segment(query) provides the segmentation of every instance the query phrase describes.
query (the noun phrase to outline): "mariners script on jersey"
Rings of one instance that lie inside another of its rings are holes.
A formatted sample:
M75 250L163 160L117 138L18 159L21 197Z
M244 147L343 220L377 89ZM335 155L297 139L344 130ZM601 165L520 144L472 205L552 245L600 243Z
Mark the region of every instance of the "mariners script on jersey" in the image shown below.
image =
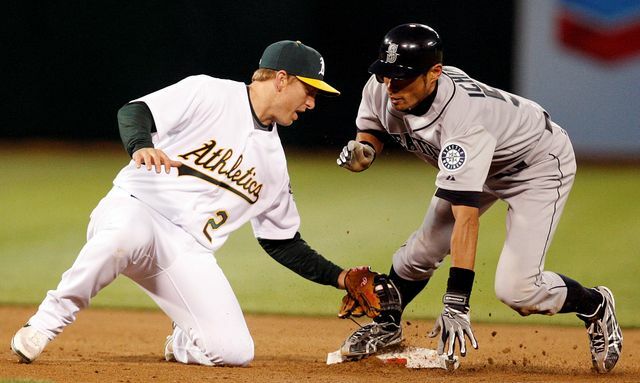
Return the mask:
M449 190L482 192L485 181L491 177L511 169L524 161L528 164L538 154L535 147L546 126L546 113L542 107L534 102L504 91L493 88L471 78L459 68L445 66L438 82L437 94L428 112L419 116L395 111L390 103L385 84L378 83L373 75L365 85L356 123L359 131L378 131L387 132L403 147L428 163L441 169L435 182L438 187Z
M255 121L249 101L246 84L199 75L187 78L175 84L136 100L145 102L153 114L157 131L152 138L155 147L161 149L171 158L183 162L180 168L172 168L170 174L150 172L143 168L137 170L133 161L119 173L114 183L192 235L203 245L215 251L225 242L229 234L250 220L256 237L275 239L293 238L301 222L290 189L286 160L275 124L266 128Z

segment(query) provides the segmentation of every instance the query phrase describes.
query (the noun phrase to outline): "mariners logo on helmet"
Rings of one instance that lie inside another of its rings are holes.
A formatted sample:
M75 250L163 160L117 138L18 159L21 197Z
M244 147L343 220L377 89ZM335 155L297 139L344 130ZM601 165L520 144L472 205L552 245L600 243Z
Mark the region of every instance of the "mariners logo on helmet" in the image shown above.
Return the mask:
M427 72L432 66L442 63L442 42L436 31L426 25L411 23L397 26L387 33L379 47L378 57L369 67L369 72L376 75L380 82L384 77L392 79L403 79L414 78Z
M446 146L442 151L440 157L441 162L444 168L450 171L455 171L461 168L465 164L466 160L466 152L460 145L452 143Z
M395 63L397 59L398 55L397 51L398 49L398 44L392 43L390 43L388 48L386 52L387 53L386 58L386 62L389 63Z

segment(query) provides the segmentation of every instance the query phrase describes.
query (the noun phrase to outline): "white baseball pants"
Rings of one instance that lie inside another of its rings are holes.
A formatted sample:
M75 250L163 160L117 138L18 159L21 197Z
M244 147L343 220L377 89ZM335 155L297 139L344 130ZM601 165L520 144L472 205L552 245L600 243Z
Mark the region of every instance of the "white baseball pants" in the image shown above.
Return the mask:
M37 313L28 321L33 327L45 333L53 340L66 326L75 321L77 312L88 306L90 299L122 273L138 284L178 326L174 331L173 351L177 362L207 365L224 365L245 366L254 358L254 345L238 302L229 283L210 250L206 249L187 233L150 208L121 189L114 187L92 212L85 245L71 268L64 273L57 288L48 292Z

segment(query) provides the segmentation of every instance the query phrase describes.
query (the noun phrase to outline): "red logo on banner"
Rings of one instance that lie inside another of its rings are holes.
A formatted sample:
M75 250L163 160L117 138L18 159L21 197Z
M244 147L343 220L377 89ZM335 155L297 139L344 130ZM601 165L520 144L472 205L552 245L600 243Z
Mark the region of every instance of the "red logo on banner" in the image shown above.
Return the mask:
M640 1L634 0L561 0L557 21L558 38L564 46L604 61L612 62L632 57L640 53Z

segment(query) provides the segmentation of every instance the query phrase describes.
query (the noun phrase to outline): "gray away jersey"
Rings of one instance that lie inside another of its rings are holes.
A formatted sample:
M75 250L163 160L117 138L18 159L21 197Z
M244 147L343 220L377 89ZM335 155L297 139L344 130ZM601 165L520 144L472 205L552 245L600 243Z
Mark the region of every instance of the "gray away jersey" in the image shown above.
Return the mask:
M539 105L528 99L491 87L471 78L459 68L445 66L439 79L436 97L428 111L420 116L400 112L393 109L385 85L377 82L373 75L364 87L356 123L359 131L385 131L399 144L426 162L440 169L435 184L440 188L457 191L482 191L487 178L512 169L535 154L534 149L546 126L545 110Z

